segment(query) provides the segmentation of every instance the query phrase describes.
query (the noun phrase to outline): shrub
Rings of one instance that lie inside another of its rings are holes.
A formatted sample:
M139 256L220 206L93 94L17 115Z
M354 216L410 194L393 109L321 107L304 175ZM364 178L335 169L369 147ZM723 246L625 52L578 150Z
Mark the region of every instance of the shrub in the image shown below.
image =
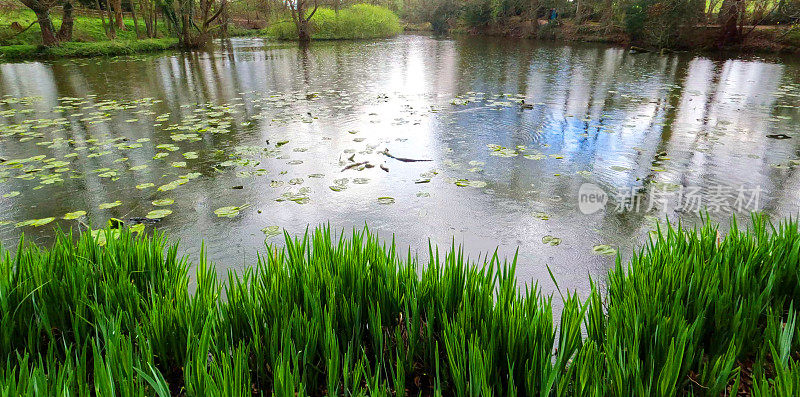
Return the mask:
M396 14L384 7L365 4L357 4L337 12L328 8L319 8L311 20L312 32L312 38L319 40L354 39L382 38L394 36L402 32L402 26ZM271 25L267 30L268 35L284 40L290 40L297 39L297 33L296 26L290 20Z

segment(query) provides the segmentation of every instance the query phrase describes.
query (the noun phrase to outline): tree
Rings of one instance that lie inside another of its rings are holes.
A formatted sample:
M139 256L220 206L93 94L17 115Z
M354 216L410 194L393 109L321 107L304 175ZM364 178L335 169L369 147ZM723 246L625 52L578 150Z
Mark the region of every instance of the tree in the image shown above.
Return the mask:
M718 21L721 26L720 45L726 45L740 42L742 34L740 26L740 21L743 17L743 13L744 9L742 0L723 0L719 14Z
M287 5L291 11L291 15L297 29L298 39L301 42L309 42L311 38L311 30L310 21L318 9L318 0L313 0L314 7L310 13L308 12L309 4L312 0L288 0Z
M58 4L60 0L20 0L24 5L33 11L37 18L37 22L40 26L43 46L57 46L60 40L70 40L72 36L73 24L72 5L71 0L65 0L63 3L63 11L62 24L57 34L55 28L50 17L50 9Z
M205 45L211 37L212 30L220 26L216 23L226 8L227 4L227 0L178 0L176 3L171 0L161 0L161 6L164 17L173 32L177 34L181 46L187 48L193 48Z
M72 40L72 35L74 23L73 12L73 5L72 0L65 0L62 6L63 10L62 19L61 25L57 34L57 38L59 42L68 41Z
M114 17L117 29L121 30L125 30L124 20L123 15L122 0L114 0L112 4L114 11Z

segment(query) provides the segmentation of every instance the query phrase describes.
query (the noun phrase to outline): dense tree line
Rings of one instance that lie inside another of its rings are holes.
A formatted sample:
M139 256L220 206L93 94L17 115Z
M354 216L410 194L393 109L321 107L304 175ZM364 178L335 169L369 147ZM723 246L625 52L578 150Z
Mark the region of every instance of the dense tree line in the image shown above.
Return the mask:
M196 47L208 41L215 29L223 28L225 24L219 22L226 20L227 0L20 0L20 2L35 13L42 36L42 43L46 46L55 46L61 42L71 40L74 22L73 11L75 5L79 5L86 10L99 16L105 33L109 39L116 39L117 31L128 29L125 23L126 18L133 21L136 36L152 38L159 36L159 25L168 30L167 34L177 37L184 47ZM50 15L52 9L59 6L61 7L61 24L57 32ZM140 31L140 20L143 26Z
M503 24L514 18L521 18L533 20L547 20L556 16L556 20L568 19L577 24L599 24L606 27L624 30L632 39L663 47L671 46L685 35L691 34L692 28L699 26L719 27L721 41L724 45L739 42L753 30L755 26L766 24L797 24L800 19L800 0L404 0L400 1L386 0L387 5L395 7L407 21L429 22L434 29L443 31L460 24L479 29L491 25ZM534 29L541 24L535 23Z
M227 29L227 20L254 25L271 23L282 19L295 23L301 42L310 39L310 21L319 7L328 7L337 10L355 3L368 3L389 7L408 22L429 23L435 31L446 31L455 27L477 29L506 24L515 19L533 21L533 29L567 20L575 24L590 24L624 32L633 40L661 47L670 47L692 33L695 27L704 26L719 30L719 44L737 44L762 24L797 24L800 20L800 0L18 0L34 12L41 27L43 44L50 46L71 39L73 3L98 11L108 38L115 38L117 30L126 29L123 19L126 12L132 20L139 37L157 37L160 22L186 46L196 46L208 40L216 29ZM62 23L57 32L50 17L50 10L61 5ZM140 34L140 20L144 26Z

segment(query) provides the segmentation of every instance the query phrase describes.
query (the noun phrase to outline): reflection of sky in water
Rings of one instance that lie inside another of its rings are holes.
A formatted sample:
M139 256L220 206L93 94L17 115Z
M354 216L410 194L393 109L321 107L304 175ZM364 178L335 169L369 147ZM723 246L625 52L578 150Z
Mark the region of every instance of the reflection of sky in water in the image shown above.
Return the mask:
M22 231L33 241L46 242L55 223L39 228L15 228L13 223L86 209L95 228L109 217L142 217L152 209L151 200L174 197L173 213L159 224L196 256L202 237L221 270L254 262L254 251L263 247L262 227L278 225L299 234L309 225L329 224L338 231L365 225L426 256L428 237L434 244L465 243L472 258L500 247L501 255L510 255L519 247L519 277L525 281L535 279L551 290L545 265L550 265L564 287L586 288L588 274L599 278L612 261L592 253L595 244L612 244L626 253L646 236L654 216L695 222L699 217L669 205L649 212L615 213L617 191L641 191L648 203L651 189L698 187L700 195L711 195L717 187L760 186L762 205L773 218L797 214L799 183L791 160L797 159L800 79L796 64L750 60L721 60L684 56L631 55L620 49L597 46L571 46L486 38L434 39L422 36L403 36L388 41L316 44L306 51L244 38L224 44L215 52L67 61L51 63L0 64L0 94L9 97L40 97L29 104L0 104L0 111L34 109L6 117L0 123L40 125L36 119L65 117L65 125L39 129L43 136L25 141L19 134L0 138L0 158L11 159L41 155L61 159L80 148L115 138L125 139L83 152L110 152L102 156L70 158L70 169L62 182L41 186L38 175L33 181L10 177L0 185L0 195L20 190L20 196L0 199L0 219L13 222L0 227L2 243L12 247ZM577 191L584 182L597 183L613 196L604 211L584 216L577 207ZM227 134L202 133L198 142L172 141L170 126L184 126L193 132L208 119L230 121ZM220 167L241 146L270 147L287 140L275 158L248 153L249 166ZM157 187L193 171L203 175L172 191L134 188L150 182ZM274 200L303 186L310 189L308 204ZM236 219L218 218L213 211L218 207L249 204ZM85 120L108 99L132 106L103 110L109 119ZM386 147L396 156L434 160L430 162L402 163L379 154ZM375 168L342 171L353 154L356 161L369 161ZM78 109L56 108L66 96L88 101ZM152 160L164 142L180 147L164 159ZM512 157L498 157L488 146L498 145L518 154ZM486 181L486 187L457 187L454 180ZM124 150L114 145L149 138L140 148ZM116 182L98 175L105 167L118 172ZM439 172L429 183L414 183L433 168ZM547 234L563 239L558 247L541 243ZM341 178L348 178L347 188L338 192L329 189ZM101 211L98 204L122 200L121 206ZM766 139L768 134L788 134L793 140ZM381 205L378 197L394 197L395 204ZM198 152L199 159L183 159L182 152ZM70 145L45 144L59 138L72 141ZM154 98L159 103L132 103L140 98ZM533 109L522 109L517 100L523 98ZM710 214L724 223L729 214ZM537 219L536 212L546 213L550 220ZM128 171L138 165L149 165L146 170ZM369 178L366 184L355 183L353 178ZM187 168L170 166L184 160Z

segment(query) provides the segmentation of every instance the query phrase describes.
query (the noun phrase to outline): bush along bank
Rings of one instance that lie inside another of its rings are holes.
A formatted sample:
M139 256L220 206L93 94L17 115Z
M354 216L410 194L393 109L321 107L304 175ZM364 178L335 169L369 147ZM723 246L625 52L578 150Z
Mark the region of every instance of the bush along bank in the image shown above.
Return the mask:
M310 20L312 31L312 39L321 40L354 39L360 39L383 38L395 36L403 31L403 27L397 15L387 8L379 6L364 4L356 4L347 8L342 9L337 12L328 8L319 8ZM266 35L282 40L296 40L298 36L296 27L290 19L272 24L266 31Z
M586 301L566 291L560 319L554 322L551 298L542 296L536 286L520 288L515 277L515 261L503 262L495 256L483 263L470 263L459 248L442 255L431 247L429 263L400 258L393 244L386 245L366 230L337 238L325 227L299 238L286 237L285 249L268 248L253 268L220 279L202 254L196 266L177 255L177 246L168 244L163 234L145 237L113 229L96 241L87 233L78 238L60 233L49 250L27 245L0 259L0 358L0 395L140 395L239 396L262 393L283 396L310 395L562 395L736 395L737 391L761 395L797 395L800 388L797 310L800 293L800 238L797 221L786 221L775 227L758 217L747 231L734 225L723 239L712 224L690 230L678 228L662 230L626 265L618 261L605 280L605 292L593 286Z

